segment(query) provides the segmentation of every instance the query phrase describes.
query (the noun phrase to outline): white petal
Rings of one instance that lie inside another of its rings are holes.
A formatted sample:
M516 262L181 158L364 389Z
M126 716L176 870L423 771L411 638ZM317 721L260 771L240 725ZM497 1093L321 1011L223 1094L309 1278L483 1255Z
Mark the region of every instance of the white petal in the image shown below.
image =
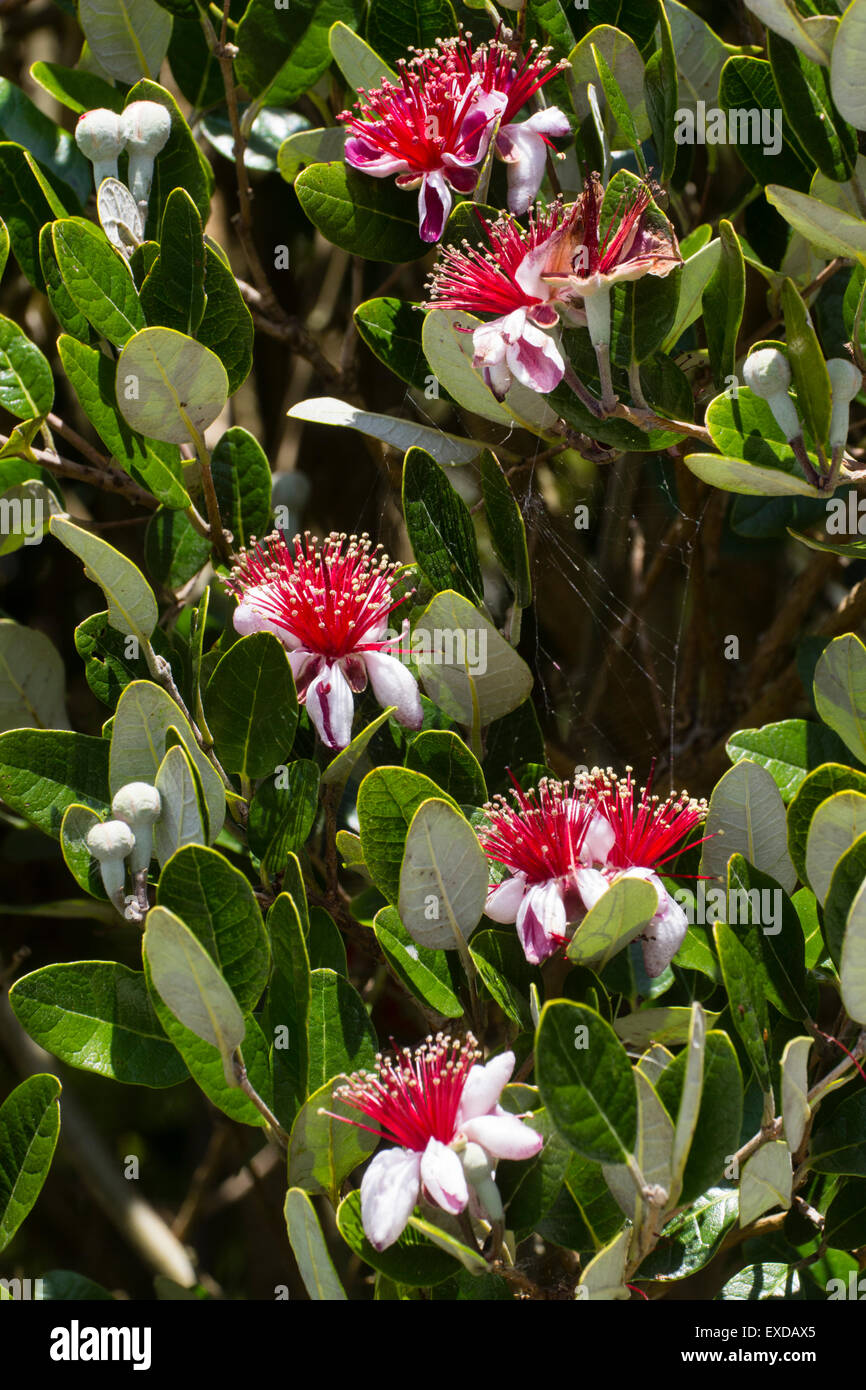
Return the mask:
M642 946L644 966L651 979L663 973L682 944L687 931L688 922L683 908L662 888L664 902L645 931Z
M526 958L531 964L538 964L555 950L558 943L551 938L563 935L566 922L566 915L561 886L555 879L529 889L524 898L517 915L516 926Z
M536 195L543 179L547 146L542 136L526 128L529 122L518 125L510 125L501 130L497 140L497 147L507 161L508 208L514 215L521 215L527 211Z
M509 1115L486 1115L470 1120L461 1127L466 1138L479 1144L494 1157L504 1159L526 1159L538 1153L543 1146L543 1137L515 1116Z
M506 924L514 923L525 892L526 876L522 871L489 889L484 912L491 920Z
M615 833L611 824L604 816L596 813L592 819L581 846L579 858L582 863L590 864L594 862L604 863L615 841Z
M574 876L577 888L587 911L591 910L600 899L610 886L610 878L601 871L591 867L578 867L575 871Z
M419 1153L399 1148L379 1152L369 1165L361 1184L361 1204L363 1228L371 1244L380 1251L394 1243L402 1233L419 1198L421 1157Z
M463 1122L491 1112L496 1105L503 1089L510 1079L515 1065L515 1054L509 1051L498 1055L485 1065L477 1064L471 1068L464 1087L458 1112L458 1128L462 1128Z
M423 711L419 692L414 678L409 670L396 658L383 652L364 652L363 658L373 691L379 704L384 708L392 705L396 706L395 717L402 724L411 729L419 729L423 722Z
M423 1187L435 1203L448 1212L456 1214L464 1210L468 1200L468 1187L461 1162L454 1150L437 1140L430 1139L421 1158L420 1174Z
M306 695L306 708L320 737L327 747L336 750L342 749L350 742L354 707L351 688L337 663L330 666L325 665L308 687Z

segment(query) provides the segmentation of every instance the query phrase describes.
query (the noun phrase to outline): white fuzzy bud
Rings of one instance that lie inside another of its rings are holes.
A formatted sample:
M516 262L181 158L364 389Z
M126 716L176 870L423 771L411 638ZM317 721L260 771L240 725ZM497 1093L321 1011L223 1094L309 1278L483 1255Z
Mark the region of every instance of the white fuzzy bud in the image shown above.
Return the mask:
M86 837L87 847L93 857L99 862L102 879L107 895L123 915L125 906L124 890L125 878L125 860L135 846L135 837L130 827L119 819L93 825Z
M126 138L121 117L108 109L98 108L81 115L75 128L75 140L82 153L94 165L94 181L97 191L103 179L109 177L116 178L118 171L117 160L126 143Z
M131 104L124 110L122 120L129 157L128 186L138 205L146 204L149 197L153 174L154 160L167 143L171 129L171 118L169 112L159 103L148 101L139 101Z
M746 385L758 396L766 400L787 441L791 441L802 436L802 428L793 402L787 391L791 383L791 370L787 357L779 349L765 348L752 353L745 362L743 372Z
M162 806L160 794L155 787L143 782L131 782L123 787L116 793L112 802L112 812L118 820L127 824L134 834L135 844L130 859L130 869L133 874L148 868L152 854L152 826L161 816Z
M850 405L862 387L862 376L860 371L852 362L845 358L833 358L826 363L832 391L832 411L828 442L831 449L844 448L847 442Z

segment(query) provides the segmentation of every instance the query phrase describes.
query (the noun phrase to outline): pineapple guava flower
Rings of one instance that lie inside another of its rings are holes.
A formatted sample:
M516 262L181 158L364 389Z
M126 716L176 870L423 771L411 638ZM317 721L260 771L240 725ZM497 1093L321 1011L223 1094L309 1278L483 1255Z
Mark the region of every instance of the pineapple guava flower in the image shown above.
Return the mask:
M549 393L561 382L566 365L555 339L546 332L559 322L552 291L539 275L548 255L551 238L565 215L560 202L548 210L530 215L528 231L507 215L491 225L478 216L490 246L481 251L464 242L462 249L446 247L430 282L430 303L436 307L479 314L492 313L497 317L473 330L473 365L482 370L485 381L499 400L504 398L514 378L537 392Z
M592 175L551 244L551 255L542 271L544 281L555 289L560 299L581 301L599 365L603 406L608 412L616 406L610 367L611 313L610 293L616 283L636 280L646 275L665 277L683 262L674 231L664 215L651 207L651 190L644 184L623 196L603 236L600 229L600 218L605 192L597 173Z
M552 137L570 134L570 123L557 108L549 108L516 125L513 118L561 66L551 66L546 50L521 58L496 40L473 51L469 35L459 35L398 64L399 84L386 81L373 91L359 90L358 116L347 110L339 116L349 129L345 152L347 163L375 177L397 176L398 187L419 190L419 223L421 239L432 243L440 239L452 205L452 190L467 196L474 191L497 122L496 151L508 164L509 207L518 214L527 210L542 181L546 151Z
M580 867L576 874L578 891L588 911L615 881L625 877L638 877L651 884L657 892L658 909L641 937L644 965L648 976L654 978L663 972L683 942L687 928L687 918L682 908L668 893L656 871L686 848L702 843L700 839L687 846L683 843L690 833L704 821L707 803L690 798L687 792L670 795L663 801L651 792L651 782L637 797L630 768L624 778L616 778L610 770L595 769L578 783L583 797L604 819L612 833L612 842L601 867Z
M527 961L537 965L566 941L565 926L583 915L583 900L578 888L578 875L582 867L605 861L614 843L614 829L596 807L581 799L580 784L569 785L542 779L536 791L524 792L517 786L513 793L516 806L499 796L485 807L486 822L478 836L487 858L509 870L506 878L489 889L485 912L493 921L515 924Z
M483 1208L493 1220L501 1219L501 1202L496 1212L498 1193L491 1192L491 1162L500 1159L522 1160L535 1156L543 1146L543 1137L499 1105L499 1099L516 1063L513 1052L501 1053L485 1065L477 1064L481 1054L471 1033L462 1043L438 1033L413 1051L405 1047L394 1060L376 1057L376 1072L358 1072L334 1090L334 1096L372 1120L376 1126L334 1115L398 1145L375 1155L361 1183L362 1224L370 1242L380 1252L394 1243L403 1232L415 1206L423 1197L454 1216L464 1211L474 1195L474 1209Z
M249 551L241 551L227 586L239 601L233 619L235 630L242 635L264 630L274 633L286 647L298 692L324 745L337 751L349 744L354 710L352 693L364 690L368 679L381 706L396 706L395 719L413 730L421 727L423 715L418 688L408 669L388 651L394 640L387 637L389 616L406 598L393 599L396 567L366 538L332 533L319 545L315 538L296 536L290 545L276 532Z

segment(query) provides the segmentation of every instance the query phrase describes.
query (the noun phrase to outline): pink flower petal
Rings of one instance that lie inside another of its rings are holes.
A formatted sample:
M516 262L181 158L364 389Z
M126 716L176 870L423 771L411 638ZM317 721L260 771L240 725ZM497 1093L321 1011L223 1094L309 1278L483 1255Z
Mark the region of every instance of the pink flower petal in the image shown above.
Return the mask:
M515 1063L515 1054L509 1051L498 1055L485 1065L476 1064L469 1072L462 1095L458 1113L458 1128L463 1128L464 1122L489 1113L496 1106L502 1091L512 1075Z
M452 1149L435 1139L430 1139L421 1157L420 1168L421 1181L426 1192L435 1203L448 1212L456 1214L464 1210L468 1201L468 1187L460 1159Z
M396 1147L376 1154L365 1173L361 1185L361 1201L362 1223L366 1236L375 1249L382 1251L395 1242L402 1233L419 1198L420 1184L421 1154Z
M495 1158L521 1160L527 1159L537 1154L543 1146L543 1136L521 1121L516 1115L483 1115L469 1121L462 1126L462 1131L467 1139L477 1143Z
M386 177L406 171L408 167L406 162L396 157L384 153L373 144L357 136L351 136L346 140L345 149L346 162L374 177Z
M392 705L396 706L395 718L402 724L411 729L420 729L423 722L423 710L417 685L411 673L403 663L394 657L382 652L365 652L363 658L373 691L379 704L384 708Z
M566 917L561 888L555 880L534 887L525 896L517 916L516 927L527 960L533 964L538 964L557 949L558 942L551 938L563 935L566 924Z
M438 241L442 234L453 202L452 195L443 173L439 170L434 170L423 178L419 192L419 234L422 240L430 243Z
M309 686L306 693L306 707L312 721L324 744L335 751L344 748L351 740L351 731L354 709L351 688L337 663L330 666L325 665Z
M526 889L526 876L521 872L506 879L489 889L484 912L492 921L508 924L514 923Z
M666 891L654 875L647 875L647 880L661 888L662 901L658 912L645 930L641 943L644 964L648 977L654 978L663 973L681 946L686 935L688 924L684 910Z
M534 391L545 394L555 389L562 379L565 369L564 360L553 339L542 330L527 322L520 338L509 347L506 354L506 362L516 379Z

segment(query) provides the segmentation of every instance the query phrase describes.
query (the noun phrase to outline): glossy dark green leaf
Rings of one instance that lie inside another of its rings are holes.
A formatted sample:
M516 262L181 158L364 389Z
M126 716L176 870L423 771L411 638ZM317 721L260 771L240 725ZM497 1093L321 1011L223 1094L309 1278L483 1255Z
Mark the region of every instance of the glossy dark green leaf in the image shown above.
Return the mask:
M354 310L354 318L359 334L370 349L400 379L422 391L430 384L430 370L422 349L421 334L424 321L420 306L391 297L367 300Z
M785 323L787 349L797 395L797 406L799 417L817 443L825 444L829 431L831 408L830 382L827 368L809 312L792 280L787 277L782 286L782 305Z
M359 789L357 803L361 842L365 860L374 883L395 904L399 891L400 872L408 829L414 815L421 803L432 798L446 801L456 809L455 802L425 775L405 768L384 766L375 769L365 777Z
M240 52L237 63L238 77L251 96L257 97L266 92L268 102L277 106L294 104L319 78L330 65L329 31L334 22L343 21L352 29L358 28L361 12L356 0L294 0L289 8L277 8L268 0L249 0L235 34Z
M134 680L147 679L149 672L144 654L137 650L135 655L128 639L109 624L107 612L97 612L86 619L74 630L75 649L84 661L87 683L98 699L113 709L125 687ZM156 628L151 638L155 651L164 658L170 658L170 649L162 629Z
M313 1091L339 1075L349 1075L358 1070L373 1070L378 1049L378 1042L361 997L350 983L331 969L312 970L310 977L311 990L308 1027L309 1045L308 1090Z
M818 1172L834 1174L846 1174L856 1177L866 1177L866 1089L841 1100L828 1118L819 1117L811 1139L810 1152L811 1166Z
M166 590L177 590L188 582L209 560L211 553L211 543L194 529L185 512L161 508L150 518L145 535L145 561L149 576Z
M638 1270L638 1277L667 1281L687 1278L705 1266L716 1254L727 1233L737 1220L738 1198L736 1190L728 1187L716 1187L707 1191L693 1202L688 1209L674 1217L662 1230L660 1238L654 1249L642 1262Z
M260 632L243 637L231 646L220 660L209 681L204 696L205 713L221 760L226 770L252 779L271 775L291 751L298 715L294 682L285 647L272 633Z
M301 851L313 826L318 810L319 771L315 763L304 758L284 765L285 770L272 771L263 780L250 803L248 829L248 841L251 852L261 858L266 874L282 873L287 853Z
M473 523L468 507L448 480L442 468L423 449L411 448L405 456L403 475L403 509L410 541L416 561L435 591L454 589L475 603L483 600L483 583Z
M270 1052L273 1075L275 1112L283 1125L289 1128L308 1093L307 1086L309 1065L308 1020L310 1001L310 966L302 921L293 897L285 890L276 899L268 914L267 925L273 960L273 969L267 993L265 1030L270 1042ZM291 1180L300 1182L296 1173ZM308 1121L315 1124L310 1115Z
M726 379L734 375L737 343L745 305L745 267L742 250L736 232L730 222L722 219L719 225L721 252L719 263L703 291L702 304L707 341L715 384L720 387L726 384Z
M529 1115L525 1121L527 1127L543 1135L545 1142L543 1149L531 1159L520 1161L502 1161L497 1165L496 1180L506 1211L507 1227L518 1233L534 1231L552 1206L561 1189L573 1155L570 1145L556 1132L550 1119L543 1109ZM507 1104L508 1092L502 1098Z
M73 803L82 803L101 813L107 812L109 799L108 778L109 745L107 740L67 731L24 729L0 734L0 794L11 810L25 816L46 834L58 839L64 810Z
M669 20L663 3L659 3L658 11L661 46L647 61L644 82L644 92L655 146L660 163L659 178L663 184L670 180L675 165L677 149L675 138L675 114L678 108L678 81L677 64Z
M288 1157L289 1183L311 1193L327 1195L336 1207L339 1203L341 1186L347 1176L375 1151L378 1144L378 1136L349 1121L360 1118L359 1113L334 1096L331 1082L312 1094L299 1111L292 1126Z
M506 1015L521 1028L531 1030L533 1023L530 1006L530 989L533 983L541 996L542 984L539 968L527 962L520 942L515 932L509 929L503 930L484 928L472 934L469 950L484 985Z
M5 1249L36 1201L50 1168L60 1128L59 1098L61 1086L57 1078L49 1074L37 1074L24 1081L7 1096L0 1108L0 1250Z
M729 998L731 1020L742 1040L760 1086L765 1095L771 1092L770 1064L765 1039L768 1033L769 1023L766 998L763 992L763 977L746 946L741 943L732 928L724 923L716 923L713 929L725 987Z
M123 109L124 89L107 81L96 74L77 68L70 68L54 63L39 60L31 65L30 74L33 79L62 105L77 114L98 108L104 108L118 112Z
M712 1029L705 1038L703 1079L699 1111L683 1177L683 1186L677 1203L688 1207L721 1180L730 1156L738 1147L741 1132L743 1108L743 1081L735 1049L726 1033ZM676 1118L687 1062L686 1050L682 1050L661 1074L656 1085L659 1098L671 1116Z
M791 1019L804 1020L809 1019L805 967L805 942L794 905L775 879L758 870L739 854L733 854L728 864L728 886L729 924L735 928L738 939L749 951L756 967L763 977L763 991L774 1006Z
M141 305L148 325L169 327L194 337L205 313L204 263L205 253L201 219L195 204L183 188L172 190L166 202L160 230L160 254L141 289Z
M299 174L295 182L295 191L308 218L331 243L350 253L374 260L389 262L413 261L426 254L429 248L419 237L417 193L399 189L389 181L371 178L341 163L312 164Z
M789 807L787 820L789 853L801 880L806 883L806 849L809 827L816 811L825 800L841 791L851 790L866 794L866 775L842 764L828 763L818 767L806 777Z
M784 108L770 64L767 60L751 57L733 56L726 62L721 74L719 89L720 105L727 110L729 123L733 111L739 112L735 152L756 181L763 186L771 182L804 192L808 192L812 171L809 160L787 126L783 126L780 148L772 154L778 134L773 132L773 113ZM762 126L762 118L769 118L769 130Z
M463 1013L463 1007L454 990L446 952L421 946L416 943L403 925L395 908L386 906L377 913L374 924L376 938L391 968L410 992L445 1018L460 1018Z
M86 201L92 186L91 166L78 149L72 136L56 124L32 102L23 90L4 77L0 79L0 139L21 144L41 166L69 189L69 196L82 204Z
M211 469L223 524L232 534L235 549L248 545L253 537L261 539L268 530L271 513L271 472L267 457L258 441L244 428L234 425L221 436L212 452Z
M532 589L525 527L520 509L506 476L494 454L485 449L480 459L482 494L485 506L484 512L495 554L520 606L525 608L531 601Z
M187 1068L164 1032L150 1002L143 974L110 961L86 961L46 966L18 979L10 993L10 1005L22 1026L31 1038L66 1064L127 1084L161 1087L176 1085L188 1076Z
M438 39L457 33L457 21L454 10L448 0L371 0L366 23L366 40L389 64L405 57L408 49L423 50L433 46Z
M228 377L229 393L233 394L246 379L251 369L254 332L252 317L243 299L235 277L221 256L208 243L206 247L205 268L205 288L207 299L204 315L196 333L197 341L212 351L222 362Z
M611 1027L593 1009L561 999L544 1005L536 1038L536 1072L541 1098L559 1132L584 1157L611 1163L622 1162L633 1149L637 1138L637 1091L627 1053Z
M811 770L828 761L838 761L847 755L844 744L832 730L814 720L790 719L753 729L741 730L731 735L726 745L726 750L733 763L745 757L767 768L779 788L783 801L787 804L791 802Z
M768 33L768 52L785 119L800 142L825 176L836 181L846 181L853 171L857 154L857 132L842 119L832 99L829 68L812 61L794 45L770 29Z
M57 220L52 229L53 248L64 284L73 302L95 329L117 347L121 347L139 330L145 326L145 318L131 273L126 262L112 247L101 229L81 218Z
M50 365L40 350L11 319L0 316L0 406L18 419L29 420L50 411L54 398L54 383Z
M844 1249L855 1250L866 1244L866 1181L853 1179L847 1182L837 1193L826 1212L823 1234L824 1239L829 1245Z
M429 1286L441 1282L455 1272L455 1260L410 1226L403 1233L397 1242L379 1253L366 1238L361 1219L360 1193L352 1192L340 1205L337 1215L338 1228L348 1247L368 1265L382 1272L399 1283L415 1287Z
M426 730L413 739L406 751L406 766L427 776L461 805L482 806L488 798L482 770L474 756L460 737L451 730Z
M67 216L67 209L30 154L18 144L0 141L0 213L7 227L13 252L25 276L38 289L45 289L39 258L39 233L45 223Z

